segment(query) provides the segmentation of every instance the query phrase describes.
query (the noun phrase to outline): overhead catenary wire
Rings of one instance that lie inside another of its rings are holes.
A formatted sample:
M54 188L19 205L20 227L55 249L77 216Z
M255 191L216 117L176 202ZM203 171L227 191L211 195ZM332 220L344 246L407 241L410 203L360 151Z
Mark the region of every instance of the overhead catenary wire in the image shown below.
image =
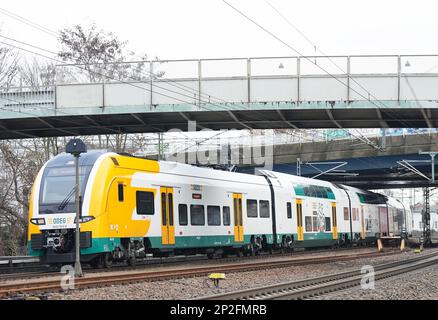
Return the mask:
M305 56L300 52L279 37L272 32L267 29L253 19L237 8L225 0L221 0L226 4L245 18L254 24L275 39L292 50L301 57L307 60L312 63L315 63L309 59L311 58ZM368 98L353 88L349 88L348 85L329 72L321 66L317 64L315 64L317 67L328 75L360 96L373 104L379 109L381 108L374 102L369 97L373 97L380 102L377 98L368 91L362 87L368 94ZM381 147L377 146L368 139L362 135L361 136L360 140L378 150L382 151ZM300 31L300 34L304 35L304 36L316 49L316 45L309 39ZM338 128L345 131L349 133L350 135L355 136L351 132L341 127ZM293 28L297 29L296 27Z
M54 36L55 36L59 35L57 33L47 28L18 15L11 12L5 9L1 9L7 13L2 12L5 14L19 21L27 24L30 26L49 33ZM352 136L357 138L363 142L369 145L369 141L364 136L359 133L360 137L357 137L349 131L343 128L339 129L349 132L347 133ZM289 24L293 27L314 46L316 51L317 46L311 42L312 41L303 34L299 29L294 26L288 21ZM269 5L282 16L283 19L287 20L278 10L265 0L265 2ZM190 90L195 90L191 88L182 84L177 84L189 89ZM206 94L210 97L212 97L210 95ZM359 86L362 86L359 84L358 82ZM321 50L318 51L322 52ZM336 65L333 61L332 62ZM224 101L226 100L221 99ZM167 79L166 82L168 82Z
M23 48L4 42L0 42L5 45L11 46L17 48L15 49L23 50L30 53L38 55L51 60L58 61L58 60L47 56L43 54L34 52L30 50ZM102 76L107 77L113 80L119 81L123 83L126 83L147 91L151 90L141 87L140 87L128 82L121 81L97 72L94 73ZM30 113L21 111L13 110L11 111L25 114L30 115L35 117L37 115ZM33 45L31 46L43 51L47 51L50 53L55 53ZM72 114L56 109L56 112L61 113L68 115ZM80 126L81 124L76 122L63 120L68 123L72 123ZM179 99L175 98L173 99L178 100L184 103L191 104L192 103ZM174 98L167 95L157 92L157 94L163 95L170 98ZM104 128L113 129L107 126L102 125L100 126ZM15 41L22 44L26 44L25 42L19 41ZM5 37L9 40L14 40L13 38ZM125 132L117 131L116 133L120 134ZM81 69L85 69L78 66L76 66ZM210 109L202 107L210 111ZM59 130L65 132L67 130ZM99 126L91 126L94 127L101 127ZM1 38L5 36L0 35ZM15 102L20 103L19 100ZM8 112L12 110L7 109ZM52 107L47 109L53 109Z
M182 94L179 92L172 91L166 88L164 88L160 87L155 84L156 87L181 95L191 98L193 97L191 96L189 96ZM31 47L35 48L39 50L43 50L47 52L49 52L53 54L57 54L56 53L48 50L43 49L39 47L32 45L30 45ZM14 39L9 38L9 40L16 41L25 45L29 45L29 44L24 43ZM191 90L195 90L191 88L183 85L182 84L178 84ZM192 104L192 103L185 101L183 102L185 103ZM33 23L34 24L40 27L42 27L43 26ZM157 92L155 93L163 95L162 93ZM23 18L26 20L32 23L30 20ZM166 82L171 82L168 80L163 80ZM151 72L147 72L149 73L152 75L154 74ZM179 100L174 97L171 98L177 100ZM349 132L348 133L353 136L355 136ZM210 95L206 94L207 95L210 97L212 97ZM221 100L226 102L225 100L221 99ZM123 82L124 81L118 80L119 81ZM206 108L204 108L208 110L210 109ZM346 129L340 128L344 130ZM208 103L212 104L211 102ZM362 141L365 142L366 144L366 141ZM42 28L37 28L40 29ZM141 88L144 89L146 88ZM220 106L223 107L225 106Z
M286 46L297 54L301 57L305 59L314 64L308 56L305 56L300 52L282 39L243 12L225 0L221 0L228 6L262 30L281 43ZM369 98L374 97L378 102L382 103L379 99L375 98L370 92L366 91L369 95L369 97L364 96L364 95L353 88L349 88L354 92L365 100L368 101L374 105L379 109L381 108L374 101ZM316 63L317 67L329 76L346 87L348 87L348 85L342 81L337 77L329 72L324 68ZM381 148L374 145L370 145L380 150ZM338 128L343 129L342 126ZM397 120L401 122L398 118Z
M0 13L18 21L27 25L33 28L35 28L53 37L57 38L58 36L57 32L54 31L48 28L30 20L15 13L3 8L0 8Z
M104 74L91 70L92 73L114 80L133 86L146 91L150 92L152 90L142 87L138 86L130 82L128 82L108 76ZM59 63L59 60L33 51L4 42L0 42L0 43L37 55L55 61ZM165 96L169 98L174 99L187 104L191 104L197 106L196 104L183 100L158 92L153 91L160 95ZM0 36L8 40L13 41L25 45L29 45L25 42L8 37L1 35ZM54 52L34 45L30 45L33 48L53 54L57 54ZM181 95L185 95L166 88L163 88L159 86L155 85L155 86L164 90L173 92ZM90 72L90 71L80 65L74 64L75 67L86 71ZM198 106L209 111L214 111L203 106ZM227 106L220 105L219 107L223 108L223 107L227 108ZM256 114L260 114L260 112L255 109ZM208 104L218 106L212 103ZM104 68L100 68L101 70L105 70ZM63 113L65 114L71 115L65 112ZM56 108L57 112L60 111ZM266 119L266 118L262 115Z
M145 91L151 92L151 90L147 88L142 87L130 82L124 81L104 74L96 71L91 71L93 73L97 75L129 85ZM8 46L13 47L19 50L25 51L29 53L37 55L42 57L48 59L58 62L60 62L60 61L54 58L47 56L46 55L29 50L12 44L0 41L0 43ZM153 92L155 93L162 96L181 102L186 104L193 105L198 107L203 108L209 111L214 111L204 106L199 106L189 101L183 100L163 93L157 92ZM86 71L90 71L88 70L80 66L76 66L76 67ZM40 48L40 50L45 51L47 50ZM64 111L65 114L71 115L73 114L65 113ZM4 37L2 36L0 35L0 37ZM31 45L34 47L36 46ZM181 95L183 94L178 93ZM59 111L58 109L55 110Z
M17 20L31 27L32 27L49 34L55 37L56 38L58 38L59 34L58 33L30 20L12 12L8 10L0 8L3 12L5 14L12 18ZM227 101L223 99L219 98L216 97L207 93L203 94L200 91L199 93L194 89L189 87L182 84L178 84L179 87L184 87L197 93L201 96L201 94L207 96L210 102L211 97L220 101L227 103ZM170 80L165 80L165 82L175 82L175 86L177 84L175 80L172 80L168 79ZM151 72L147 72L150 74L156 76ZM33 46L35 48L40 49L42 49L35 46ZM52 52L52 53L56 55L56 53ZM289 132L286 133L290 134Z
M346 75L347 72L341 67L329 56L323 51L312 41L295 25L283 14L268 0L263 1L274 10L284 21L296 31L310 44L326 58L339 70ZM387 108L387 105L385 104L373 94L368 90L359 82L353 77L348 78L359 86L363 90L372 98L376 101L380 103L383 107ZM401 122L403 121L398 120ZM315 63L316 65L316 60Z
M169 84L180 89L183 88L182 90L187 92L199 94L197 90L190 87L180 83L176 83L177 80L167 79L162 82L172 83ZM1 35L2 38L22 44L33 48L39 50L53 54L58 55L56 52L31 44L15 39ZM38 30L48 33L43 29L44 27L29 20L19 16L15 14L18 17L29 22L24 22L19 19L17 20L27 24L32 27L36 27ZM184 96L189 98L193 98L193 96L189 96L157 85L153 83L153 86L170 92ZM207 93L202 94L211 100L207 102L199 99L201 102L206 103L212 104L211 101L212 96L216 100L221 101L227 103L227 101L213 96ZM86 64L71 64L67 66L72 66L81 68L80 66ZM52 35L54 34L56 38L60 35L54 31L50 31ZM150 71L145 71L152 76L158 76ZM105 65L118 64L118 62L110 62ZM13 13L4 9L0 8L0 13L2 9L12 15ZM57 61L62 65L66 65L64 61ZM94 63L93 66L99 66L99 63ZM103 67L99 69L104 69Z
M343 73L347 72L341 67L330 57L317 45L308 37L279 10L268 0L264 0L264 2L274 10L286 23L302 36L305 40L325 57L339 70ZM363 90L369 94L372 97L384 105L385 108L386 106L383 102L379 100L372 94L361 84L353 77L349 78L355 83ZM355 136L349 131L347 132L353 136ZM359 132L359 135L364 136L360 134ZM412 87L411 90L413 90Z
M74 64L75 67L104 77L113 80L150 92L152 92L150 89L139 86L129 82L118 79L109 76L95 71L86 69L85 67L81 67L81 65ZM193 105L199 107L208 111L217 111L208 108L207 106L197 105L194 103L170 96L159 92L153 91L155 93L184 103ZM9 44L10 43L0 42L1 43L22 50L41 56L45 58L50 59L59 63L59 60L47 56L40 53L33 52L33 51ZM226 105L218 105L210 102L206 103L204 100L199 100L203 103L222 108L227 109L230 111L236 110L236 108L233 109ZM174 93L187 97L191 98L193 97L159 86L154 84L152 85L156 87ZM8 40L17 42L24 45L28 45L26 42L25 42L1 35L0 36ZM33 48L53 54L57 54L54 52L34 45L30 45ZM254 113L261 114L264 119L261 120L269 120L262 114L258 111L254 109ZM252 128L246 125L242 122L240 123L248 128ZM134 78L128 77L132 80L138 80ZM98 68L101 70L107 70L102 68Z
M30 20L10 11L0 7L0 13L1 13L29 26L50 35L58 39L59 33ZM176 83L176 80L167 79L163 82L172 82L177 87L186 89L197 93L196 89L190 87L180 83ZM216 97L207 93L199 93L208 98L213 98L218 100L216 101L228 102L223 99ZM39 47L28 44L27 45L35 48L41 50ZM153 72L147 71L150 75L157 76ZM57 55L57 53L47 50L44 51L50 52ZM10 40L19 42L21 41L11 39ZM69 66L73 66L76 64L72 64ZM6 39L8 37L2 36ZM114 64L110 62L109 64ZM118 62L113 62L116 63ZM93 64L96 65L98 64Z

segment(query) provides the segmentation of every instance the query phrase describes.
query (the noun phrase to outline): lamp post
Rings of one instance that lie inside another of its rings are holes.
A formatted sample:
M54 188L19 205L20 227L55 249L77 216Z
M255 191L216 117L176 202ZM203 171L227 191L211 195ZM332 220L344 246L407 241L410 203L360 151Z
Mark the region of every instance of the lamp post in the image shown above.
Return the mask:
M71 153L75 158L75 173L76 177L75 184L75 195L76 213L76 217L75 221L76 225L75 240L75 248L76 254L74 270L75 268L75 277L82 277L83 275L80 260L80 214L81 208L80 193L79 170L79 158L81 153L85 153L87 150L85 143L80 139L71 139L66 146L66 153Z

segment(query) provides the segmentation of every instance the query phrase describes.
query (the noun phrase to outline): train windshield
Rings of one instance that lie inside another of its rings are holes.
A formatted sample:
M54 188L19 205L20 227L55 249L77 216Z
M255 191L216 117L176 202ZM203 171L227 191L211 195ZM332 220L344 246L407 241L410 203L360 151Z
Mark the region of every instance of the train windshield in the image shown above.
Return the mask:
M57 213L70 212L74 211L75 199L75 166L70 166L68 167L59 167L47 168L44 174L41 186L40 195L40 213L50 214L51 213ZM79 177L81 193L82 195L84 194L85 184L89 173L91 169L91 166L81 166L79 170Z

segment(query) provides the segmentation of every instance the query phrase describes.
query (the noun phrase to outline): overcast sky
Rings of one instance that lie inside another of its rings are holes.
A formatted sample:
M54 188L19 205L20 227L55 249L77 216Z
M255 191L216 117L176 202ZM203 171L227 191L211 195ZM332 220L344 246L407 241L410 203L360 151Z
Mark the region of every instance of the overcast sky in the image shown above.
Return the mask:
M53 30L58 30L64 26L79 23L88 23L93 21L106 30L115 32L122 39L128 40L131 49L140 53L146 53L151 57L157 56L162 59L236 57L296 55L293 51L266 34L229 7L221 0L128 0L124 1L106 0L77 0L73 1L47 0L5 0L0 3L0 8L6 9ZM309 0L303 1L281 0L268 0L276 7L296 26L324 51L328 54L401 54L438 53L438 5L437 1L419 0L414 1L392 0ZM314 48L274 12L264 0L227 0L232 4L256 20L304 54L314 54ZM53 50L57 49L56 39L0 14L0 25L2 34Z

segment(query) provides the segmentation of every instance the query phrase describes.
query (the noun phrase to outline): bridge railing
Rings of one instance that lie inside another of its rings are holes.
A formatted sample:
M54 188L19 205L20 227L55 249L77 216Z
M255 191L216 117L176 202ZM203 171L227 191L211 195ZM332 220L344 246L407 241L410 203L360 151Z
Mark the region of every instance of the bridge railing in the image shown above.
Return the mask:
M300 107L305 107L301 102L322 102L311 106L325 108L328 102L345 102L355 108L354 102L373 101L372 105L381 107L392 106L407 106L406 100L417 107L420 101L438 100L438 91L434 89L438 84L438 55L356 55L350 56L262 57L246 58L143 61L88 66L75 64L58 66L60 76L57 89L58 107L63 108L78 106L88 107L97 106L103 107L126 106L193 105L197 106L230 103L255 107L259 104L284 102L293 105L300 103Z
M64 109L113 107L117 108L144 107L148 110L161 111L208 110L223 109L223 104L230 104L236 109L296 108L359 107L409 107L428 106L438 98L438 55L354 55L346 56L266 57L213 59L161 60L108 63L104 65L65 64L57 66L56 88L14 88L0 89L0 105L3 109L38 108L55 108Z
M42 86L38 87L20 87L0 88L0 105L1 111L21 112L45 109L51 109L55 108L55 86Z

